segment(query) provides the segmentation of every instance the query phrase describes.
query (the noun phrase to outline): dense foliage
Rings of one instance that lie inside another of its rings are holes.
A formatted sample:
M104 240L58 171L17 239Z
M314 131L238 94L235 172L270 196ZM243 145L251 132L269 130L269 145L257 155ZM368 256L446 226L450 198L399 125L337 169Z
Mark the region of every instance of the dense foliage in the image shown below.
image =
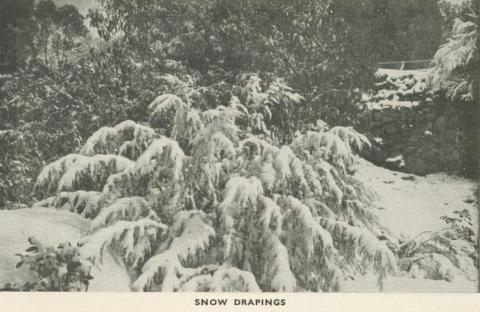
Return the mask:
M399 59L429 57L423 52L411 52L412 36L426 36L418 48L424 51L433 51L439 29L433 26L427 35L423 24L436 25L441 21L433 0L420 4L365 0L359 6L341 2L303 0L299 2L277 1L123 1L97 0L98 9L89 13L90 31L85 29L85 20L72 5L58 7L50 0L37 1L27 0L18 1L2 0L0 14L1 72L9 73L0 77L0 131L15 131L15 142L7 132L0 133L0 141L10 140L7 146L23 146L17 149L7 148L1 158L0 205L15 201L29 202L32 181L43 163L75 150L93 130L103 125L113 125L125 119L144 121L148 119L146 103L150 103L161 90L159 77L168 73L177 75L190 74L211 93L204 103L195 103L203 108L213 108L227 100L232 92L232 87L245 73L258 72L263 80L270 81L283 77L288 84L301 92L305 101L293 107L292 121L297 127L321 119L331 124L354 125L361 88L370 85L374 62L388 60L394 51ZM391 33L383 38L373 36L389 25ZM399 23L411 23L407 34L401 34L403 27ZM293 133L287 133L283 141L291 140ZM89 32L99 32L97 37Z
M447 34L447 40L437 51L432 62L431 83L432 88L446 93L453 103L461 105L459 111L464 112L465 127L468 131L468 141L472 143L467 145L469 177L479 178L480 170L479 158L480 154L480 124L478 118L480 114L480 106L478 102L480 95L480 38L479 34L480 22L480 7L478 1L467 0L460 6L450 10L451 29Z
M448 95L456 100L460 98L470 100L478 96L479 81L480 73L479 31L480 23L479 6L477 1L468 0L463 3L462 7L451 13L453 20L453 25L446 43L442 45L435 55L433 62L432 85L437 88L446 90Z
M37 178L36 191L44 199L34 206L64 208L93 219L91 233L84 240L81 254L99 260L108 245L127 263L135 279L131 287L136 290L189 291L325 291L338 290L346 276L375 271L381 283L388 272L396 269L395 255L376 236L381 230L375 215L372 193L352 176L356 161L355 153L370 144L365 137L350 128L338 127L298 132L290 144L281 145L274 127L269 125L270 120L281 120L286 105L296 105L302 97L279 81L274 81L262 89L260 77L253 75L237 87L240 97L233 96L226 105L204 110L195 108L195 102L203 95L193 81L186 83L173 76L164 77L171 91L158 97L149 105L151 120L163 129L156 130L128 120L113 127L102 127L89 138L78 154L67 155L45 167ZM172 115L173 123L165 125L158 121ZM169 133L169 138L158 133Z

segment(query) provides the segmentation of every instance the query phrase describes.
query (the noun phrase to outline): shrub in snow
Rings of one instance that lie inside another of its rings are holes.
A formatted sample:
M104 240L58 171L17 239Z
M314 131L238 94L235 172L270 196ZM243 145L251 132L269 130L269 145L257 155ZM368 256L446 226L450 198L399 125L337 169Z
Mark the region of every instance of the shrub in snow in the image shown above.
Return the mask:
M298 125L299 120L293 116L300 105L305 99L288 86L282 79L276 79L267 85L257 74L251 74L249 75L242 75L239 80L238 97L233 99L240 100L244 103L244 107L248 112L244 121L254 134L260 134L275 135L280 142L285 142L293 137L294 130L299 128Z
M92 156L87 156L75 154L70 154L48 165L40 172L35 185L35 192L42 194L54 194L58 192L65 191L83 190L92 191L101 191L106 181L112 174L123 171L133 163L130 159L115 155L104 155L100 154Z
M478 248L475 244L475 234L473 230L470 215L468 210L454 212L455 216L443 216L442 218L449 226L442 230L435 232L424 232L401 246L399 253L400 260L399 264L401 269L413 277L452 281L459 278L470 280L475 280L477 276L477 268Z
M128 266L134 279L132 289L140 291L330 291L337 290L345 276L374 270L382 281L389 271L395 270L396 262L392 252L374 236L379 227L374 211L373 194L352 176L357 160L356 152L370 144L366 138L352 129L339 127L297 134L290 144L280 145L289 135L277 133L286 121L283 110L300 101L301 97L278 80L265 89L255 77L250 77L245 87L226 106L200 111L194 107L197 91L192 85L169 76L165 77L177 93L159 96L150 106L153 124L155 118L166 119L173 114L173 123L167 131L171 137L154 134L152 129L129 122L100 130L91 137L81 151L85 155L68 155L45 167L37 179L38 194L48 198L37 204L43 206L64 207L93 219L91 233L83 239L82 254L101 262L103 251L108 248L118 254ZM124 153L127 142L135 153Z
M64 209L77 213L86 218L94 218L105 204L105 197L103 193L99 192L87 191L80 190L73 192L61 192L54 196L35 203L33 206L34 208L47 207L52 207Z
M95 132L85 143L80 152L82 155L91 156L98 154L117 154L133 160L137 158L148 147L155 136L155 132L151 128L141 125L129 120L127 120L113 127L104 127Z
M31 272L30 279L23 285L7 285L1 290L14 291L87 291L91 279L94 279L90 274L92 263L89 261L81 258L80 251L78 247L72 247L70 243L61 244L57 247L46 247L31 236L28 240L31 246L27 248L25 253L19 254L20 260L15 267L18 269L25 268Z

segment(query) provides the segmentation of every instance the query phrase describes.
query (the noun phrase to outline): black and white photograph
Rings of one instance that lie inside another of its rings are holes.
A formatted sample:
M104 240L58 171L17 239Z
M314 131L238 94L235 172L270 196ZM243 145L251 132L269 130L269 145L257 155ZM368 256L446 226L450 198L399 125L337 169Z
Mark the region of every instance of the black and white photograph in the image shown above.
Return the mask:
M274 299L255 299L255 305L282 306L288 303L279 293L475 293L479 291L478 189L480 161L480 0L0 0L0 292L105 292L274 293Z

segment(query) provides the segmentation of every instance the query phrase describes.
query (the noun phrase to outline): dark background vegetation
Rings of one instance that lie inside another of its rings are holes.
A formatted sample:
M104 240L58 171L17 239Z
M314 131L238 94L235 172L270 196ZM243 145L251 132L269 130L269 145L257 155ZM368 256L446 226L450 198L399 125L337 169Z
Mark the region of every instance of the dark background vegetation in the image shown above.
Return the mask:
M292 113L292 124L299 125L322 119L331 124L355 125L358 99L362 91L369 88L377 62L431 59L441 43L447 39L458 9L445 2L434 0L356 0L334 1L302 0L210 0L206 1L186 0L97 0L96 9L89 11L87 20L73 5L58 6L50 0L0 0L0 206L10 202L29 202L32 183L39 170L45 163L76 150L94 130L127 119L140 122L148 120L146 106L157 96L161 84L159 77L166 74L193 75L200 85L209 86L211 101L203 105L214 107L223 103L241 73L257 72L267 81L276 77L283 77L289 85L305 97L304 104Z

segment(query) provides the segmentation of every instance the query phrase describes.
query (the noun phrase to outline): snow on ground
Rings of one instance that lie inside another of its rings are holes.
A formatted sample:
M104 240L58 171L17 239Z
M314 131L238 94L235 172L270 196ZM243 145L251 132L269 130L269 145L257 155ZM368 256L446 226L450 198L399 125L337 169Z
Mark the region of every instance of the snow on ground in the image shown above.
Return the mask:
M53 209L42 208L38 209L0 210L0 287L9 282L19 282L19 278L28 272L15 271L15 265L18 261L18 257L14 256L17 253L22 253L29 245L27 239L32 236L36 238L46 246L56 246L60 243L67 242L74 244L87 232L90 226L90 221L76 214ZM104 257L103 264L93 269L91 273L94 277L90 284L89 291L129 291L129 286L130 280L128 275L122 264L115 260L111 254L107 252Z
M432 231L444 228L446 224L439 218L456 210L468 209L471 213L472 218L475 225L474 231L477 231L477 210L474 204L470 202L475 200L474 192L476 185L473 181L444 174L431 174L424 177L392 171L384 168L378 167L365 160L361 159L356 176L374 190L379 196L379 204L381 208L379 215L382 224L386 226L395 236L405 235L409 239L425 231Z
M396 277L388 277L384 283L384 287L382 292L396 292L425 293L471 293L477 291L477 283L474 281L459 280L461 281L451 282L440 280L417 279L401 276ZM379 288L377 285L377 278L371 274L360 279L353 281L348 281L343 284L342 292L353 293L360 293L379 292Z
M33 236L46 244L55 246L59 243L68 241L73 242L78 240L82 234L88 230L88 223L82 217L71 214L60 213L51 209L32 209L26 210L23 209L19 210L0 210L0 285L4 285L7 282L11 281L15 274L15 266L19 258L14 256L14 254L24 252L29 245L27 238Z
M439 218L456 210L470 209L476 232L478 228L477 210L474 203L468 203L474 200L475 183L469 180L442 174L432 174L424 177L392 171L384 168L378 167L365 160L361 159L356 176L374 190L379 196L378 202L381 208L379 215L382 224L388 228L393 235L411 238L425 231L433 231L445 228L445 223ZM404 276L393 276L386 279L383 292L477 292L477 281L457 280L450 282L439 280L417 279ZM379 292L376 277L370 275L345 282L342 288L342 292Z
M115 256L108 251L103 255L102 264L97 264L94 269L92 269L91 273L94 278L89 286L89 292L131 292L130 288L131 280L127 272L125 265Z

